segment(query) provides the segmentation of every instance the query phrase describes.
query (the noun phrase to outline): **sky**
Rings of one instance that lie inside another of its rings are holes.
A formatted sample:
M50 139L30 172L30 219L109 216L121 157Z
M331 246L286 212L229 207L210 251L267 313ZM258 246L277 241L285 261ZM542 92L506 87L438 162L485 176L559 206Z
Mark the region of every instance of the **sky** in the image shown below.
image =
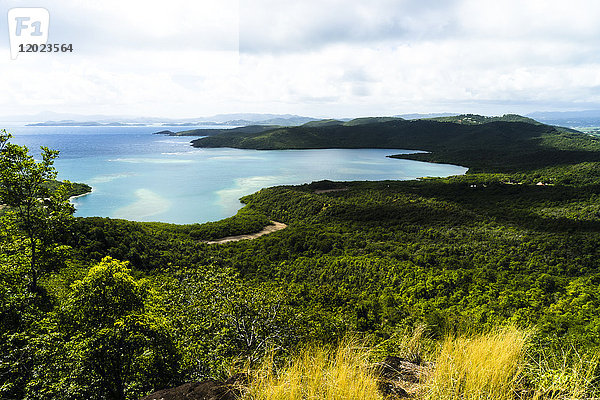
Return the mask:
M508 113L600 109L600 0L589 0L317 0L290 1L282 0L143 1L133 0L0 0L0 112L0 116L35 114L41 112L183 118L228 113L285 113L316 117L348 117L446 112L497 115ZM72 53L24 53L11 60L7 10L19 7L45 7L49 14L48 43L72 44Z

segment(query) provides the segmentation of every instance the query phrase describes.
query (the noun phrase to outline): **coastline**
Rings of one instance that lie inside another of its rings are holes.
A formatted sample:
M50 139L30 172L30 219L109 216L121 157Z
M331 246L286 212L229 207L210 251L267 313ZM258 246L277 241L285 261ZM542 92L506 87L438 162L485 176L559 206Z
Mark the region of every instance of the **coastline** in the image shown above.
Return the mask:
M91 190L85 193L77 195L71 196L70 195L69 200L71 203L75 199L86 196L93 193L95 189L93 188L95 187L91 187Z

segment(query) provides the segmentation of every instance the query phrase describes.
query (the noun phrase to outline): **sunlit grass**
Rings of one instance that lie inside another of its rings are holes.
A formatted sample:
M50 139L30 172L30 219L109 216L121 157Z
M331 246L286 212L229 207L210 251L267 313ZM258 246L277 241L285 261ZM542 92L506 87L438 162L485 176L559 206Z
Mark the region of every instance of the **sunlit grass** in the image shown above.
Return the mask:
M529 374L532 380L532 385L535 389L534 400L548 399L557 400L579 400L600 399L600 381L597 377L599 362L599 353L580 354L573 346L558 353L554 352L550 354L543 352L529 363Z
M250 385L245 399L260 400L343 400L371 400L384 399L377 389L377 382L369 358L369 350L356 341L352 340L344 340L335 350L320 346L308 348L302 351L285 367L277 370L272 357L268 357L260 368L252 374Z
M525 332L510 328L500 332L468 337L449 337L442 343L438 354L435 360L435 366L430 376L424 384L421 396L426 399L441 399L450 400L454 399L471 400L489 399L498 400L514 400L518 391L519 380L524 367L524 354L528 336Z
M400 348L396 351L404 361L416 363L415 368L424 371L420 382L414 383L404 381L402 376L386 380L387 384L396 385L409 391L413 399L422 400L600 400L598 374L599 359L598 354L580 355L573 348L568 352L546 354L537 350L537 358L533 359L529 332L513 328L508 328L485 334L448 337L440 342L437 351L423 355L419 342L424 340L423 329L419 328L412 333L397 337L393 340ZM262 365L251 373L249 385L243 400L332 400L385 399L384 395L378 391L377 370L372 351L358 340L344 340L338 347L314 346L300 351L284 367L277 367L272 352L265 360ZM416 385L416 389L403 387L404 384Z

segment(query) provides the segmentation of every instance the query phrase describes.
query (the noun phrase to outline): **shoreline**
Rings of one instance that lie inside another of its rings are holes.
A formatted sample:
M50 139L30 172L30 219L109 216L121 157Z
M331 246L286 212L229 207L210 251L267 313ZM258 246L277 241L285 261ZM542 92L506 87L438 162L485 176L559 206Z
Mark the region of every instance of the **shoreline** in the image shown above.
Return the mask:
M93 188L89 191L85 193L77 195L71 196L69 197L69 201L71 202L75 199L89 195L93 193L95 189L92 187Z

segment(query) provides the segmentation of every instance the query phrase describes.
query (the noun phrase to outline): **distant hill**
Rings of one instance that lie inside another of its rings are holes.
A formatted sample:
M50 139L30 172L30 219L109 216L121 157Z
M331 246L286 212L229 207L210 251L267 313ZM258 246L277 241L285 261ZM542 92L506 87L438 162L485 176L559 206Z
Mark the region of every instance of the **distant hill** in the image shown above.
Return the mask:
M308 128L314 128L319 127L332 126L343 125L344 121L333 119L325 119L321 120L317 120L308 122L302 125L303 127Z
M515 114L506 114L502 116L495 116L491 117L474 114L462 114L460 115L448 116L429 118L432 120L440 122L450 122L468 125L478 125L493 122L521 122L533 124L539 124L541 123L533 119Z
M457 164L470 167L472 172L502 172L544 167L550 165L589 161L600 161L600 140L582 133L542 124L524 117L513 115L498 117L485 117L473 115L449 117L452 121L440 121L436 119L410 120L395 119L384 122L368 122L356 125L332 122L324 126L307 125L274 129L255 133L223 132L214 136L191 141L195 147L228 147L260 149L368 148L390 148L424 150L431 153L423 154L402 155L397 157L426 161Z
M349 120L326 119L313 121L303 124L302 127L309 128L321 127L330 126L355 126L376 123L403 120L402 118L396 117L362 117Z
M356 118L349 121L343 123L344 126L354 126L375 123L387 122L394 121L403 120L403 118L397 117L362 117L360 118Z
M166 134L172 136L211 136L223 133L224 134L237 136L240 134L250 134L264 132L275 129L279 129L296 125L292 124L285 124L285 119L282 124L264 125L253 124L245 126L233 128L220 128L208 129L204 128L181 131L177 132L167 131L156 132L156 134ZM348 121L329 119L309 121L301 126L307 128L312 128L338 125L347 126L352 126L361 125L379 122L385 122L403 119L395 117L366 117L364 118L358 118ZM241 124L243 121L236 121Z
M171 136L210 136L225 133L232 135L254 134L263 132L274 129L281 128L281 126L273 125L251 125L242 127L232 128L199 129L188 130L177 132L167 131L160 131L153 134L165 134Z
M205 117L183 118L143 117L99 115L82 115L66 113L43 112L33 115L0 116L0 121L28 122L33 126L141 126L152 125L175 126L219 125L228 126L264 125L296 126L319 119L291 114L273 114L243 113L221 114Z
M26 124L26 126L87 126L91 127L98 126L113 126L117 127L126 126L147 126L143 123L136 123L128 122L130 123L114 122L108 122L86 121L70 121L49 121L45 122L35 123Z
M443 117L454 116L459 115L456 113L412 113L408 114L403 114L397 115L394 117L399 117L405 119L427 119L439 117Z
M549 112L535 112L527 115L530 117L545 123L549 124L573 127L600 127L600 110L588 110L584 111Z

